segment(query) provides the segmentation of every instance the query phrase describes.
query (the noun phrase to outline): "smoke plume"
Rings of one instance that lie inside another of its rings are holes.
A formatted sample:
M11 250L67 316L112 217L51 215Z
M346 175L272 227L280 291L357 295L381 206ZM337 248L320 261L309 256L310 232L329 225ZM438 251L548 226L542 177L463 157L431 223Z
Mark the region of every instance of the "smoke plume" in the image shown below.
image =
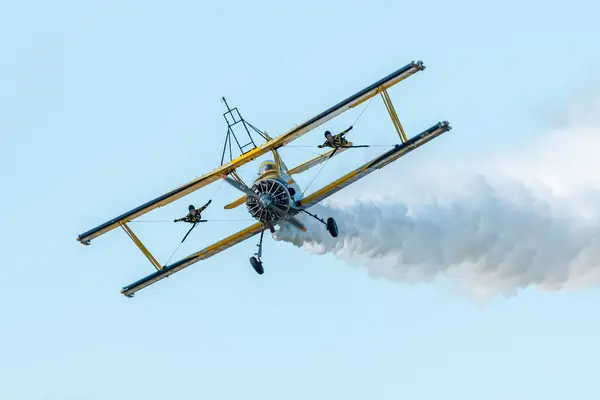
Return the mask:
M579 289L599 284L600 280L600 134L597 123L586 123L567 126L543 136L535 146L513 154L497 155L464 164L457 160L420 166L410 182L405 180L406 174L398 174L394 165L356 184L350 202L342 203L349 191L310 209L321 217L335 217L341 234L333 239L320 223L305 215L298 216L309 227L306 233L285 224L274 235L275 239L285 241L312 252L321 254L330 253L351 263L365 266L371 276L409 282L429 282L441 277L454 280L479 294L488 295L495 293L513 294L522 288L533 286L545 290Z

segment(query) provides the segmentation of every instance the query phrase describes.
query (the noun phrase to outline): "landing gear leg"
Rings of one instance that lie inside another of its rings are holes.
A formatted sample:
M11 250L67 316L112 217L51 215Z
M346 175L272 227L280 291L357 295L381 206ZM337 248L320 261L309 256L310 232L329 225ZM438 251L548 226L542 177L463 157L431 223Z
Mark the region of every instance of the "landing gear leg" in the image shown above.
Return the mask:
M331 235L333 237L337 237L339 233L339 231L337 225L335 221L332 217L329 217L326 222L320 218L315 214L313 214L303 209L299 210L309 215L322 223L326 226L328 231Z
M256 254L255 252L255 258L254 256L249 259L251 265L258 274L261 275L264 273L264 269L262 265L262 261L260 259L262 255L262 245L264 233L264 229L263 231L262 229L260 239L258 246L258 250Z

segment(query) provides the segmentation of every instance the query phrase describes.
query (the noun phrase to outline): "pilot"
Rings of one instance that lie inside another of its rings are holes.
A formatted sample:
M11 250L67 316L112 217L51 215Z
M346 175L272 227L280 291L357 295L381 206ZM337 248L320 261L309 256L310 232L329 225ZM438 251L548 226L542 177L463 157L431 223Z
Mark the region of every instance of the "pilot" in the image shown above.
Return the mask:
M200 222L201 220L201 212L205 210L209 205L212 201L213 200L209 200L205 205L198 209L196 209L193 205L189 205L188 209L189 213L184 217L183 218L175 219L174 222L186 222L194 224Z
M318 145L318 148L329 147L336 149L339 148L344 147L349 143L344 137L344 135L354 128L351 125L349 128L342 132L333 136L330 131L326 131L325 134L326 141L322 145Z
M264 161L259 168L259 173L260 175L264 175L273 171L274 173L276 170L276 166L274 162L272 161Z

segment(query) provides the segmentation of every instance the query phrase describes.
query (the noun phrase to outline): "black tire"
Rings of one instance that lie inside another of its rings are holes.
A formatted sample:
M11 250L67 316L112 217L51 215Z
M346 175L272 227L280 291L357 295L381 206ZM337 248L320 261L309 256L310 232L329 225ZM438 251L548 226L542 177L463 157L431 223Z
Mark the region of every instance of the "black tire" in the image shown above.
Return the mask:
M258 261L255 257L251 257L249 260L251 265L256 272L260 275L261 275L264 273L264 269L262 265L262 262Z
M337 225L334 219L330 217L327 220L327 229L329 233L330 233L332 237L337 237L339 232Z

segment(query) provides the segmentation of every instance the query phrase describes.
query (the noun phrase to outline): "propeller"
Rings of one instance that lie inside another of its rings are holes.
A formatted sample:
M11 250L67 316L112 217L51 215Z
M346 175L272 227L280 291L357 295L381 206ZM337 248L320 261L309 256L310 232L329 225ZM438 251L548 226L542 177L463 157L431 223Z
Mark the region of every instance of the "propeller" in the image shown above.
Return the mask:
M307 228L298 220L294 217L291 217L281 211L278 207L274 206L273 206L269 208L272 209L280 218L281 219L287 221L292 225L304 232L306 232Z
M223 178L225 181L237 189L243 192L248 196L249 196L258 200L259 198L256 193L247 186L246 185L231 178L225 175L224 174Z
M295 218L290 216L277 207L275 204L268 204L267 208L275 212L281 220L289 221L288 222L302 231L305 232L307 229L302 223ZM243 192L247 195L259 201L259 197L254 191L244 184L231 178L226 175L223 175L223 179L235 188Z
M299 229L303 232L307 232L307 228L299 221L294 217L291 217L286 220L287 221L291 224Z

